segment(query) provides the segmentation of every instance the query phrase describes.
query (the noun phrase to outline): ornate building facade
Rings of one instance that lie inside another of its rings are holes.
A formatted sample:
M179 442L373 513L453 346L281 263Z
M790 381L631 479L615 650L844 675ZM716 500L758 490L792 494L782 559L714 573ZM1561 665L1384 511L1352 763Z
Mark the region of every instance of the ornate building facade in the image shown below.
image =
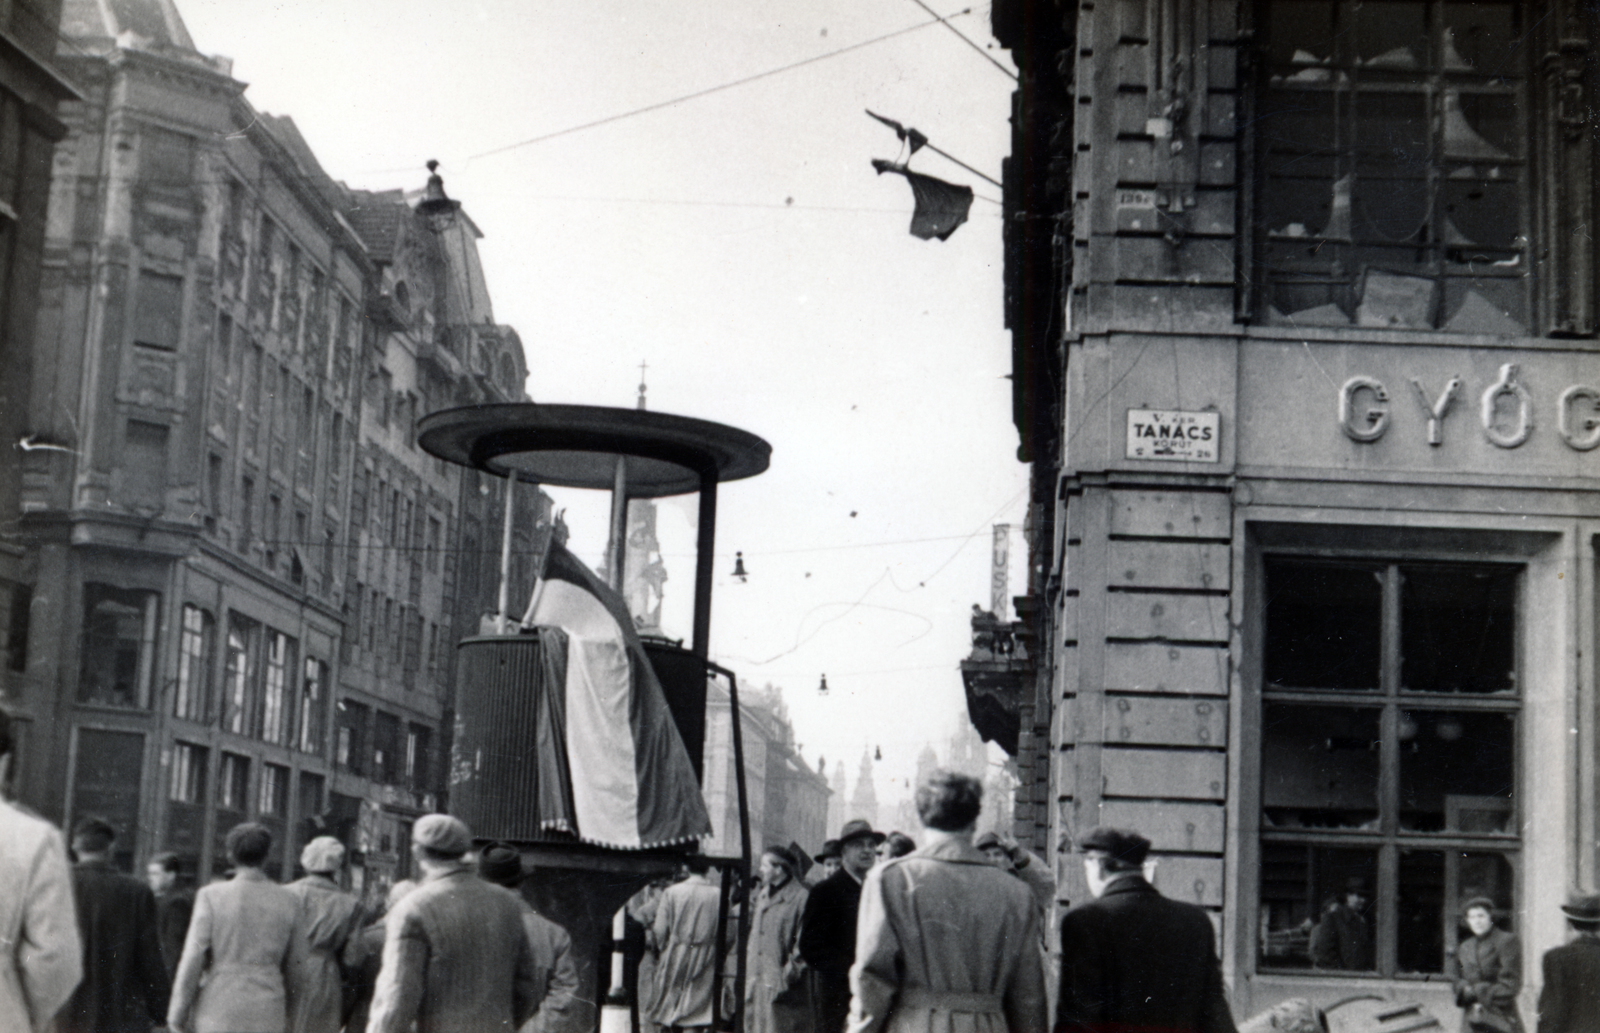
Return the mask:
M1029 584L1020 622L1026 654L998 650L992 627L975 650L968 684L974 722L1018 757L1017 827L1058 860L1063 902L1086 892L1068 853L1079 833L1100 822L1139 828L1156 842L1159 887L1214 914L1237 1016L1294 996L1327 1003L1365 992L1419 1001L1445 1022L1457 1021L1444 973L1463 899L1488 895L1523 942L1524 1011L1537 990L1539 954L1564 939L1558 905L1568 888L1597 880L1596 565L1600 377L1595 330L1594 12L1575 3L1321 0L1044 2L996 3L993 28L1020 68L1005 189L1006 311L1014 347L1015 421L1032 477ZM1313 951L1311 931L1352 887L1365 895L1359 951L1334 959Z
M278 834L271 867L288 876L305 837L332 830L354 850L356 877L392 878L406 863L406 822L439 804L455 639L472 592L460 582L471 517L499 521L485 489L416 448L414 420L433 406L521 398L526 366L514 331L493 325L469 218L430 219L403 196L351 192L325 174L291 120L254 110L225 60L197 53L171 2L140 0L110 6L67 0L56 58L83 92L61 110L67 132L55 151L39 321L25 413L39 439L60 447L24 453L16 518L32 630L6 701L28 729L19 796L55 821L100 813L116 825L124 865L170 848L202 879L221 860L220 839L238 820L261 820Z

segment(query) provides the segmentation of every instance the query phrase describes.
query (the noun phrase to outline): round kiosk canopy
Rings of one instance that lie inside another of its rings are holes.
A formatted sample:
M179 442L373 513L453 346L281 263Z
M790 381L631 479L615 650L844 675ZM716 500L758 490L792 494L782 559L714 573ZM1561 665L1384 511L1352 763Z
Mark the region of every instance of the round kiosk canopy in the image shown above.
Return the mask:
M617 456L628 456L626 479L629 498L653 498L698 492L704 475L723 483L764 473L770 462L771 446L760 437L727 425L654 411L592 406L527 403L504 403L463 407L430 413L418 422L418 441L425 451L441 459L504 477L514 473L529 481L555 486L610 490L614 485Z

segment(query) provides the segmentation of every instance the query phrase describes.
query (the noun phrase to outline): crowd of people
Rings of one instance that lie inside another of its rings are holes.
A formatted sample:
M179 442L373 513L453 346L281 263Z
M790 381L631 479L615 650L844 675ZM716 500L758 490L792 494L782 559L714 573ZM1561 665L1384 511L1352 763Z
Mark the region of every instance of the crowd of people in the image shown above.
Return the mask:
M578 972L568 931L537 913L518 890L527 875L520 851L503 843L477 847L464 823L443 813L424 816L413 826L412 851L421 877L391 887L385 913L370 914L339 883L345 848L331 836L312 839L299 856L305 877L283 886L262 869L273 848L270 830L255 823L238 824L225 837L231 873L190 895L176 887L177 858L153 857L142 881L116 871L114 827L100 818L83 818L71 830L72 864L58 830L13 803L0 802L0 935L9 946L0 969L0 1031L79 1033L327 1033L588 1033L595 1018L579 1000ZM814 857L782 844L763 850L752 892L734 893L748 920L745 999L719 1002L727 1016L740 1004L748 1033L1235 1033L1210 918L1202 908L1163 897L1146 878L1150 840L1132 831L1098 827L1078 839L1089 899L1066 910L1059 924L1057 971L1045 930L1056 887L1048 864L1003 835L974 836L983 786L968 776L939 770L915 791L922 843L854 819ZM730 972L739 961L718 953L722 890L708 879L709 859L689 854L683 879L636 894L625 913L644 933L636 1003L649 1033L710 1033L719 967ZM1463 1033L1519 1033L1520 949L1515 936L1495 926L1492 901L1476 898L1462 909L1471 935L1456 952L1454 975ZM1575 938L1545 954L1537 1033L1600 1032L1600 897L1585 896L1563 908ZM13 753L9 719L0 711L0 785Z

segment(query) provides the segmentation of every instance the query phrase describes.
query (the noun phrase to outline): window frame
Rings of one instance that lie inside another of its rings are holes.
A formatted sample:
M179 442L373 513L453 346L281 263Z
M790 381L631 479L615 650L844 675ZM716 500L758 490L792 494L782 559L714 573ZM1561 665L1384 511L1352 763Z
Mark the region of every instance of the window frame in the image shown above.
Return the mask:
M1442 970L1459 939L1452 893L1460 894L1454 874L1464 853L1499 854L1510 868L1513 900L1496 902L1521 907L1526 900L1525 873L1531 842L1517 831L1531 813L1525 741L1531 733L1532 714L1526 691L1530 557L1511 550L1487 550L1469 554L1373 547L1268 544L1257 540L1247 549L1246 570L1252 598L1242 669L1248 672L1241 740L1240 815L1243 835L1239 959L1250 971L1276 978L1438 981L1443 972L1403 971L1398 967L1400 865L1406 851L1438 851L1446 854L1441 912L1444 923ZM1384 578L1381 613L1380 689L1302 689L1269 686L1266 681L1267 565L1278 560L1311 561L1356 568L1384 568L1391 575L1404 566L1443 566L1461 568L1502 568L1514 575L1512 661L1518 687L1511 693L1451 692L1401 689L1399 682L1400 583L1391 576ZM1265 822L1265 709L1277 703L1379 710L1382 758L1377 764L1379 829L1273 828ZM1447 710L1512 714L1512 797L1505 832L1417 831L1400 828L1400 718L1407 710ZM1373 930L1374 966L1370 971L1271 964L1263 955L1265 933L1261 891L1263 856L1269 843L1373 852L1375 881L1369 906ZM1308 539L1331 528L1308 529Z
M1467 327L1448 329L1451 283L1472 285L1471 263L1450 263L1451 250L1518 251L1520 274L1488 278L1520 280L1524 327L1518 336L1539 336L1542 323L1540 250L1551 230L1541 219L1536 196L1544 189L1537 95L1540 91L1536 55L1544 53L1534 31L1525 27L1534 11L1524 0L1506 0L1515 17L1514 33L1523 40L1516 79L1508 85L1479 84L1483 93L1502 92L1512 97L1516 112L1518 153L1495 159L1518 169L1519 235L1509 249L1472 242L1457 245L1433 233L1415 249L1429 251L1430 259L1405 270L1390 270L1398 276L1424 278L1432 284L1426 325L1400 324L1392 329L1437 333L1486 332ZM1353 116L1340 106L1353 107L1360 95L1386 97L1418 92L1427 104L1424 121L1431 158L1424 179L1428 196L1426 225L1439 228L1448 220L1440 187L1450 179L1448 167L1471 165L1461 156L1451 158L1431 153L1442 138L1447 93L1463 95L1469 71L1431 63L1443 46L1442 11L1452 3L1472 7L1470 0L1411 0L1422 5L1430 64L1414 69L1405 89L1393 89L1400 81L1377 78L1289 88L1286 93L1326 94L1346 101L1334 108L1336 128L1354 127ZM1245 140L1250 221L1243 266L1248 271L1244 303L1248 321L1265 326L1296 326L1293 312L1271 319L1273 284L1286 271L1270 263L1273 246L1294 238L1273 234L1269 224L1269 147L1265 133L1254 131ZM1246 58L1256 74L1245 85L1240 124L1261 127L1270 107L1266 100L1274 87L1282 91L1289 78L1274 82L1270 30L1274 0L1259 0L1247 5L1250 33L1257 39ZM1368 272L1377 267L1355 257L1357 252L1381 247L1383 241L1358 242L1353 231L1342 239L1328 237L1328 242L1348 247L1352 257L1343 292L1350 307L1347 322L1305 323L1355 329L1377 326L1360 322L1358 298ZM1338 146L1330 156L1337 169L1351 175L1359 161L1358 133L1351 133L1351 144ZM1361 7L1365 0L1328 0L1335 13ZM1356 27L1335 22L1334 38L1353 40ZM1330 57L1328 69L1343 77L1346 69ZM1305 234L1308 241L1322 239L1314 234ZM1330 283L1330 296L1341 290ZM1461 80L1451 87L1453 73Z

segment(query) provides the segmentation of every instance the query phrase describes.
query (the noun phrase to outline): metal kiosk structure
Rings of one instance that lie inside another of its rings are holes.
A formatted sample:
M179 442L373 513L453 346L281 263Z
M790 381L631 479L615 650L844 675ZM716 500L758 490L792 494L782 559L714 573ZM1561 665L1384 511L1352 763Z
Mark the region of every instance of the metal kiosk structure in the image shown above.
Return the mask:
M752 859L737 684L732 673L708 661L718 484L757 475L768 469L771 446L759 437L723 424L640 409L510 402L437 411L418 421L418 444L437 458L524 483L611 491L609 581L618 588L625 565L627 503L632 500L699 493L692 644L688 649L671 640L648 638L643 643L701 783L707 680L712 674L728 679L742 856L710 859L724 874L713 1001L714 1019L721 1025L721 987L732 882L747 886ZM568 833L540 829L536 802L526 790L526 753L533 751L533 710L516 699L543 640L537 635L470 636L459 643L454 753L460 754L466 741L484 737L530 744L521 757L508 750L474 751L473 784L452 786L450 810L469 824L480 842L499 841L517 845L530 874L521 891L538 911L568 929L578 965L581 997L595 1004L597 1025L603 978L597 967L612 947L612 917L634 893L656 878L674 873L693 846L633 851L587 845ZM740 920L737 935L737 1000L743 1000L747 920ZM504 577L500 611L506 612Z

